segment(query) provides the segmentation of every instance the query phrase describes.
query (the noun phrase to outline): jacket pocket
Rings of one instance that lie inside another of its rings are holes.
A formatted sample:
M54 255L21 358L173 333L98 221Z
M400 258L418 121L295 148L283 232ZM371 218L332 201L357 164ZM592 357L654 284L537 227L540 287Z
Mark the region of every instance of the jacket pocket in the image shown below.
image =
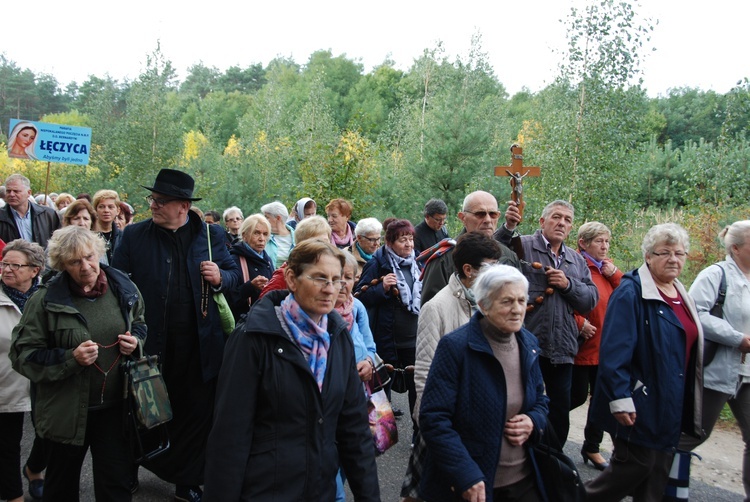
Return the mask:
M79 405L78 393L80 390L77 377L38 385L37 390L35 418L41 436L48 439L73 439L76 435L81 412L88 412Z

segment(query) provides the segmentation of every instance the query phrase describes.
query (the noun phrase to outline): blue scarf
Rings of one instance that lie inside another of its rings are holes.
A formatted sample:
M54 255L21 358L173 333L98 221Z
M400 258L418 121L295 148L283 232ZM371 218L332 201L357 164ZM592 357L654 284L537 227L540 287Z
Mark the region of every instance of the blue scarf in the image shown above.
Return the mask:
M328 316L323 314L320 324L316 324L294 299L294 295L290 293L281 303L280 308L284 319L294 339L305 355L313 375L321 393L327 364L327 355L330 344L330 335L327 330Z
M365 259L367 261L371 260L373 256L372 254L368 254L363 251L358 242L355 242L356 246L356 248L358 251L361 257Z
M582 250L581 253L584 257L588 258L591 262L595 264L595 265L598 269L600 273L603 266L603 261L599 261L595 259L589 254L585 251Z
M38 290L39 286L36 278L32 281L32 286L24 293L23 293L16 289L8 286L4 283L0 283L4 292L9 298L19 309L23 313L25 305L28 299Z

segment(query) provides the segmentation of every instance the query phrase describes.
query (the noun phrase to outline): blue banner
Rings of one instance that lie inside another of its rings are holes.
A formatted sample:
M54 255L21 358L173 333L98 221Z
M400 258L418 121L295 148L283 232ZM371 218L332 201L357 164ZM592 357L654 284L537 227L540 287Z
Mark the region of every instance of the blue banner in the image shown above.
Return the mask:
M91 140L91 128L71 126L40 122L11 119L9 128L10 134L8 138L8 155L12 158L26 159L84 165L88 165Z

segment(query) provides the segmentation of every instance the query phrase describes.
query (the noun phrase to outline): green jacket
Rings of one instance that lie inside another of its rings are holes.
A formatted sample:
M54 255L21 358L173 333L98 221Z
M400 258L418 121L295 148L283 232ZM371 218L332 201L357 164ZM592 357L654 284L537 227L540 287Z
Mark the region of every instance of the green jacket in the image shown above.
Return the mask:
M73 305L68 284L70 279L67 273L61 273L44 285L28 300L20 321L13 330L10 357L14 369L36 384L35 415L36 432L40 437L66 444L83 445L87 424L90 379L84 367L79 365L73 357L73 350L83 342L91 339L86 320ZM139 339L141 347L146 336L143 301L137 288L120 270L101 265L107 277L110 289L118 299L121 313L132 335Z

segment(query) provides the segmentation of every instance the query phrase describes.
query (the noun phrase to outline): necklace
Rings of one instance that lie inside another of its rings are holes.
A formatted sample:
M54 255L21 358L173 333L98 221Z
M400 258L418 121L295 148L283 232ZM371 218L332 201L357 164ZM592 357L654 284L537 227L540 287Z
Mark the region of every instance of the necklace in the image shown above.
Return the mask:
M94 361L93 365L96 369L104 375L104 380L102 385L100 405L104 403L104 396L106 385L108 375L115 366L119 360L122 354L119 351L116 358L107 370L105 371ZM97 343L97 346L103 349L108 349L114 347L120 343L119 338L117 341L109 345L104 345Z

